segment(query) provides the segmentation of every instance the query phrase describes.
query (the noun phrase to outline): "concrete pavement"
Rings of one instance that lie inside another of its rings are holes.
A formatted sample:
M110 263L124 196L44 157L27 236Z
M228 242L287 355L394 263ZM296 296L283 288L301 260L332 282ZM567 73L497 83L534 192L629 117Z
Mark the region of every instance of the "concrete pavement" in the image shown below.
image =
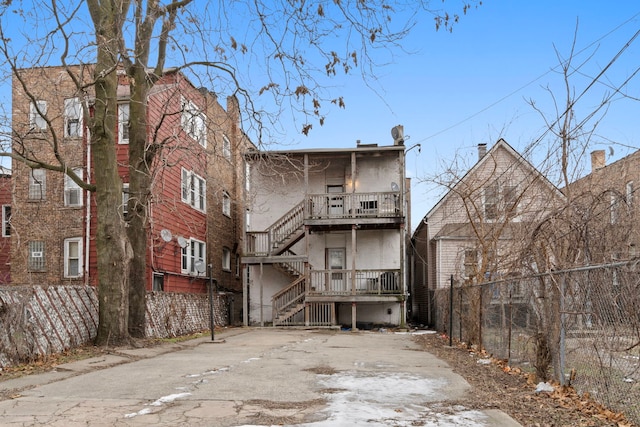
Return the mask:
M0 388L11 391L14 398L0 401L0 426L209 426L302 425L312 427L337 426L431 426L519 426L516 422L500 411L473 411L449 403L473 391L464 379L451 371L445 362L420 349L409 334L315 330L265 329L241 328L215 334L225 343L211 343L210 337L157 347L136 349L59 366L56 371L0 382Z

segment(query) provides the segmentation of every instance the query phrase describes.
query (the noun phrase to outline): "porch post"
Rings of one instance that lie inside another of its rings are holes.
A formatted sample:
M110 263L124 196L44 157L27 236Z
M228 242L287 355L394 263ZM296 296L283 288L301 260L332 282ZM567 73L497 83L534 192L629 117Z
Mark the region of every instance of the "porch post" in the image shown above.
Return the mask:
M352 331L357 331L356 312L356 302L352 302Z
M356 296L356 258L357 252L356 243L357 245L356 233L357 225L352 225L351 240L351 257L352 261L351 270L351 294Z

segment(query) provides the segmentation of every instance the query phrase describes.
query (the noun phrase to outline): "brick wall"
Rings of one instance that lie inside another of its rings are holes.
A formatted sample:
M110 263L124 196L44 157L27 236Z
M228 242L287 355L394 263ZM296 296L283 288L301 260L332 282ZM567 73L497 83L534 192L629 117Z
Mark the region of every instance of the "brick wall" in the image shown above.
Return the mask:
M98 318L98 302L96 288L81 286L0 286L0 367L19 362L34 360L45 355L57 353L76 346L90 342L96 337ZM147 296L147 318L146 333L147 337L162 338L173 337L208 330L210 324L208 295L204 294L193 294L150 292ZM219 326L228 325L229 304L225 295L216 295L214 302L215 323Z

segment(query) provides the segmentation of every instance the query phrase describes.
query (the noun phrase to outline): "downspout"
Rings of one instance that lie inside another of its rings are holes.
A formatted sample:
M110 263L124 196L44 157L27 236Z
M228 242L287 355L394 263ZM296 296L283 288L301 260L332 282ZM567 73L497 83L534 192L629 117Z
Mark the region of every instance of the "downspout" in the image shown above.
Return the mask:
M406 234L405 221L400 226L399 230L400 236L400 262L402 286L404 295L404 299L401 303L400 317L400 327L406 327L406 303L408 298L407 279L407 271L405 263L406 239ZM400 197L400 206L403 210L402 214L406 222L408 208L406 205L406 194L405 163L405 152L403 147L403 151L399 151L401 192Z
M85 228L85 233L84 256L85 260L84 265L84 285L87 286L90 280L89 273L90 236L91 228L90 219L91 221L91 191L86 191ZM86 176L87 183L91 183L91 147L89 131L88 127L86 127L85 138L85 142L87 146L87 158L86 162L87 166L87 178ZM89 109L89 105L85 106L87 112Z

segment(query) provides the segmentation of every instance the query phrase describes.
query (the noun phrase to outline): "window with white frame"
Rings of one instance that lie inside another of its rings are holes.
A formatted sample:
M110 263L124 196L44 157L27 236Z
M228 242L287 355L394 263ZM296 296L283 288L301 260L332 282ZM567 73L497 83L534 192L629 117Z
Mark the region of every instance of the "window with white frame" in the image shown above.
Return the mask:
M223 214L230 217L231 215L231 199L229 193L225 191L223 191L222 198L222 210Z
M229 139L226 135L223 135L223 145L222 149L223 157L228 160L231 160L232 154L231 147L231 143Z
M74 278L81 277L83 274L82 267L83 269L83 251L82 238L79 237L75 238L69 238L64 240L64 278Z
M64 99L64 137L77 138L82 136L82 107L80 98L75 98Z
M181 125L185 132L200 144L201 146L206 147L206 115L192 102L183 98L182 101L182 106Z
M610 224L615 224L617 221L617 197L615 193L616 192L610 192Z
M82 188L72 179L68 175L64 175L64 206L73 207L78 207L83 205ZM74 168L73 172L81 178L82 178L83 174L82 168Z
M122 190L122 212L125 218L128 214L128 210L129 190L129 183L123 183Z
M37 272L41 271L45 271L45 245L43 241L28 241L28 256L27 265L28 271Z
M129 133L130 111L130 105L127 103L118 103L118 144L129 144Z
M44 117L46 116L47 110L47 102L43 100L38 100L30 103L29 121L31 130L47 130L47 123Z
M201 211L205 211L206 207L206 180L193 172L183 168L182 171L181 194L182 201Z
M182 248L182 264L181 269L183 274L198 275L199 273L196 269L196 263L199 261L204 263L206 259L206 246L205 242L192 238L188 242L186 246Z
M231 271L231 252L229 248L223 247L222 254L222 269L226 271Z
M2 205L2 237L10 237L11 233L11 205Z
M633 181L628 181L630 182L627 182L625 187L626 193L626 201L628 206L632 208L634 201L634 185Z
M31 169L29 176L29 200L44 200L46 193L46 173L45 169Z

